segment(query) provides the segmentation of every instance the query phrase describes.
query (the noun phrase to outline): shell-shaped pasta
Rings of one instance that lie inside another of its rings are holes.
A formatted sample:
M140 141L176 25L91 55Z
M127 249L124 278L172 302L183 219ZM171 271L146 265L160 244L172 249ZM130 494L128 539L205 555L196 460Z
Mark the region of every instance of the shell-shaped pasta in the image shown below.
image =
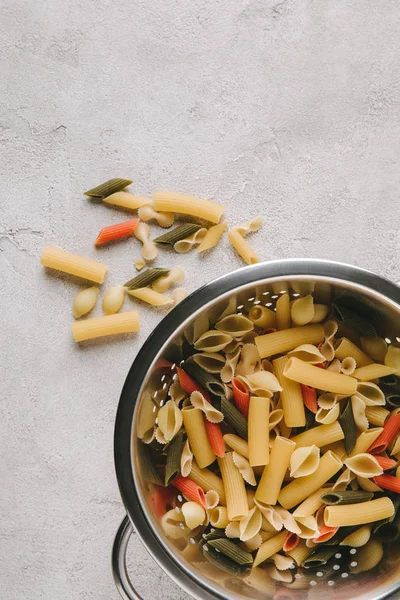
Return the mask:
M203 412L207 420L212 423L219 423L223 421L224 417L223 413L219 411L209 402L205 399L203 395L199 391L195 391L190 395L190 400L194 408L199 409Z
M348 468L343 471L343 472L332 486L332 491L343 491L347 489L351 482L355 479L356 475Z
M106 292L103 298L103 312L107 315L115 314L119 311L123 304L125 297L125 290L122 285L118 285L110 288Z
M154 432L157 416L157 408L155 405L150 393L146 390L143 395L142 404L141 402L137 423L137 435L144 443L150 443L154 438Z
M306 447L303 447L295 449L290 458L290 476L294 478L304 477L310 475L316 471L319 465L320 459L320 451L318 447L314 445Z
M295 517L289 511L278 506L276 506L275 509L281 518L283 523L284 528L291 533L295 534L299 534L301 530L297 522Z
M193 462L193 454L190 448L189 442L187 439L182 451L180 465L181 475L184 477L188 477L191 471Z
M205 495L206 502L206 506L207 510L211 510L218 506L220 500L219 498L219 494L214 490L209 490Z
M359 382L357 385L357 389L354 395L362 399L366 406L379 406L385 404L385 396L379 386L371 382Z
M197 350L211 352L218 352L226 347L232 340L232 336L226 333L214 330L210 330L205 332L195 341L194 346Z
M360 488L366 491L375 493L376 492L380 492L383 490L377 486L371 479L364 478L358 476L356 479L358 484Z
M216 329L230 334L233 338L237 339L240 338L254 329L254 323L249 319L243 315L229 315L216 323L215 326Z
M282 518L274 507L262 503L255 499L254 501L256 506L257 506L261 513L264 518L269 525L272 526L272 530L279 531L283 528L283 522ZM262 527L264 530L264 523Z
M166 440L168 441L172 439L180 429L182 425L183 420L181 411L173 401L169 400L158 412L158 427Z
M170 288L172 284L181 282L185 279L185 274L183 270L180 266L176 266L169 270L168 274L164 276L159 278L153 282L152 287L156 292L160 293L164 293Z
M260 357L257 348L254 344L245 344L242 348L241 352L240 359L236 367L236 376L245 376L259 370L260 366Z
M368 420L366 416L366 405L364 401L359 397L354 395L351 398L352 411L355 423L357 428L361 431L367 431L369 424Z
M340 367L340 372L346 375L351 375L355 370L357 365L356 364L356 360L352 357L347 357L342 360Z
M336 358L328 365L327 370L338 373L342 372L341 371L341 361L338 359Z
M278 380L274 374L266 371L259 371L246 376L246 381L248 382L248 386L252 392L260 392L259 396L260 395L266 395L261 392L271 392L273 393L282 391L282 388Z
M239 522L239 536L241 541L246 541L254 537L260 531L262 523L262 516L260 512L256 506L249 511L247 516Z
M169 389L169 395L172 400L178 405L183 399L186 395L180 384L179 380L175 380L171 385Z
M79 318L84 315L88 313L93 309L96 304L98 296L100 290L96 286L92 286L92 287L79 291L74 298L73 303L73 314L75 318Z
M247 549L251 552L255 551L256 550L262 545L263 541L261 536L258 532L254 537L249 539L245 541L245 545Z
M367 524L358 529L347 536L339 545L346 546L350 546L354 548L358 548L364 546L369 540L371 536L372 526L371 524Z
M326 339L332 340L336 334L338 330L338 324L335 320L330 320L323 324L323 327Z
M263 220L261 216L257 216L250 221L246 222L241 225L234 227L234 228L240 235L245 236L251 233L258 231L261 227L263 223Z
M188 237L183 239L176 242L173 247L176 252L181 254L186 253L193 249L194 247L202 242L207 232L207 228L202 228L197 231Z
M211 322L214 323L228 315L236 313L237 300L236 295L232 295L229 299L220 301L213 307L209 310L210 318Z
M228 524L225 530L225 534L227 538L232 539L239 539L240 535L240 528L239 521L233 521Z
M172 509L165 513L161 519L161 525L164 532L167 537L171 539L178 540L183 538L189 534L191 530L186 526L185 521L184 515L180 509Z
M206 353L199 353L192 356L193 359L204 371L215 374L216 373L220 373L226 363L226 360L222 354L205 352Z
M330 409L319 408L315 416L316 422L323 424L331 424L335 422L339 418L340 410L340 406L341 405L337 404Z
M297 358L305 362L312 364L317 364L325 361L324 355L319 351L317 347L311 344L303 344L288 352L288 356Z
M159 212L155 211L153 207L149 204L143 206L138 209L138 215L141 220L146 222L154 220L162 227L166 228L171 227L174 222L175 218L173 213L165 212Z
M304 296L312 294L315 288L315 282L311 281L307 281L299 280L297 281L291 281L290 284L293 291L301 296Z
M281 409L275 409L270 412L269 419L269 429L271 430L273 429L282 421L283 417L283 410Z
M300 538L307 539L313 539L319 537L319 530L317 521L315 517L311 516L307 517L300 517L296 518L297 523L299 526L301 531L298 534Z
M394 346L395 345L390 345L385 356L384 361L385 365L396 369L397 375L400 375L400 347Z
M209 318L206 311L201 313L185 331L184 334L189 343L193 345L201 336L203 334L209 330L210 323Z
M327 305L318 303L314 303L314 315L310 323L319 323L323 321L328 315L330 311L330 307Z
M158 254L158 249L154 242L150 241L150 230L148 224L140 220L134 231L134 235L142 244L142 255L145 260L151 261L155 259Z
M358 476L366 478L371 478L382 474L383 471L375 457L370 454L363 453L354 456L345 460L344 463L350 470Z
M374 361L378 363L383 363L387 352L388 346L386 342L382 337L376 336L365 336L360 338L361 347L364 352Z
M383 556L384 552L382 543L378 538L373 538L357 552L357 566L350 566L350 570L353 574L357 574L365 572L370 570L377 566L381 560Z
M264 371L267 371L273 373L273 366L272 362L268 359L262 359L261 362L261 366Z
M314 303L312 295L308 295L297 299L294 301L291 307L291 319L295 324L299 326L304 325L311 322L314 316Z
M317 402L319 407L328 410L334 407L343 396L331 392L327 392L322 394L318 397L318 398Z
M267 564L264 568L265 571L272 580L279 582L283 582L288 584L292 583L294 576L290 570L282 571L278 570L273 564Z
M244 479L244 481L250 485L254 486L256 485L256 481L253 469L247 459L236 452L233 452L232 457L235 465Z
M203 507L197 503L192 501L189 501L182 504L181 508L184 519L185 524L191 531L203 523L206 517L206 513Z
M334 336L336 335L338 328L337 322L330 320L323 324L325 336L324 342L320 348L321 352L327 360L331 361L335 358L334 340Z
M157 442L162 445L166 445L167 444L169 440L167 440L164 434L160 428L158 427L156 427L155 432L155 436L154 436Z
M278 571L286 571L286 570L294 568L295 564L293 559L291 557L276 553L267 560L273 562Z
M225 364L220 372L222 382L226 383L230 383L235 374L235 370L240 357L241 351L240 345L233 353L227 354Z

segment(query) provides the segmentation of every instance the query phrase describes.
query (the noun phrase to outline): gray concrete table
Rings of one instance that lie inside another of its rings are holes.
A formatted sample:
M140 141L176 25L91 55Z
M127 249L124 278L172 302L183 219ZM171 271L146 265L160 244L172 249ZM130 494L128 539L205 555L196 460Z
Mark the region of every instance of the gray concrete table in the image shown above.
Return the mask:
M124 513L115 480L113 464L113 423L121 387L135 353L161 317L154 311L141 307L142 330L139 336L77 347L70 338L71 301L79 286L65 277L46 275L38 262L43 245L47 242L109 263L108 285L124 281L133 274L133 261L139 254L134 239L103 250L94 250L93 241L101 227L121 220L121 212L92 204L82 197L83 190L111 176L132 177L136 193L149 194L155 189L179 190L223 202L230 224L261 213L265 218L264 228L251 242L263 258L318 257L348 262L371 269L393 280L400 280L399 248L400 188L399 148L400 118L399 40L400 8L398 1L333 0L152 0L90 0L5 1L1 7L0 130L1 189L0 214L1 315L1 436L0 552L2 597L10 599L104 600L117 599L110 568L112 538ZM242 264L225 242L203 261L195 253L178 260L186 270L189 290ZM153 598L156 585L166 600L186 598L154 564L136 538L132 543L132 571L145 598ZM173 265L177 258L167 253L157 264Z

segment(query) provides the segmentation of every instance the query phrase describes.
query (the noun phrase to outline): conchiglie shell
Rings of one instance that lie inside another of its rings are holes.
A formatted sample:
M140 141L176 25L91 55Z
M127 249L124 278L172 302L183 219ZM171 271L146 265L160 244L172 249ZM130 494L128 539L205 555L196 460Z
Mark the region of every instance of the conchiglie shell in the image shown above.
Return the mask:
M354 473L358 476L367 478L371 478L382 474L383 470L380 466L375 458L371 454L363 453L347 459L343 463Z
M251 320L246 317L242 315L231 315L224 318L215 324L216 329L230 334L234 338L240 338L254 329L254 324Z
M310 475L316 471L319 465L320 459L320 452L317 446L313 445L313 446L298 448L292 453L290 460L290 476L294 478L302 477Z
M204 508L197 503L192 501L184 503L181 508L186 526L193 530L204 522L206 515Z
M181 427L183 421L182 414L180 410L172 400L170 400L159 410L158 415L158 426L165 439L168 441L174 437Z
M319 323L323 321L328 315L330 311L330 307L327 305L317 303L315 304L314 305L314 315L310 322L311 323Z
M176 540L182 539L190 533L190 528L185 525L185 520L182 511L176 511L175 509L171 509L171 510L164 514L161 520L161 525L164 532L168 538Z
M304 325L310 323L314 316L314 304L312 295L307 295L294 301L291 307L291 318L294 323L299 326Z
M213 353L206 352L202 353L199 353L192 356L193 359L203 370L213 374L220 373L226 363L226 359L223 355L218 353Z
M119 285L120 286L115 286L107 290L103 298L103 312L107 315L114 314L118 312L122 306L124 301L125 295L125 290L123 286Z
M226 347L232 340L232 336L226 333L213 330L204 332L194 343L194 347L199 350L210 352L218 352Z
M339 418L340 410L340 405L336 403L336 405L329 409L319 408L315 416L316 422L323 424L331 424L335 422Z
M96 304L99 290L96 286L92 286L92 287L84 289L77 293L74 299L73 304L73 314L75 318L79 318L88 313L93 309Z
M354 548L358 548L364 546L369 540L371 536L372 526L371 524L367 524L347 536L339 545L346 546L350 546Z
M386 402L384 393L382 391L379 386L371 382L359 382L357 385L357 389L354 395L362 399L367 406L376 406L385 405Z
M319 351L317 347L311 344L303 344L288 352L288 356L297 358L305 362L312 364L317 364L325 361L324 355Z
M269 372L265 371L258 371L258 372L248 375L246 379L252 392L261 391L271 392L273 393L282 391L282 388L278 380L275 375Z
M363 432L368 430L369 424L368 420L366 416L366 406L364 402L360 397L356 396L352 396L351 399L352 411L354 419L356 426L359 430Z
M372 538L369 542L358 551L356 557L357 555L357 565L353 567L350 566L350 570L353 574L357 574L365 572L370 570L374 568L381 560L383 556L384 552L382 542L376 538Z
M259 533L261 528L262 520L262 516L260 512L257 507L253 507L249 512L246 518L242 519L239 523L239 536L241 541L245 541L249 540Z

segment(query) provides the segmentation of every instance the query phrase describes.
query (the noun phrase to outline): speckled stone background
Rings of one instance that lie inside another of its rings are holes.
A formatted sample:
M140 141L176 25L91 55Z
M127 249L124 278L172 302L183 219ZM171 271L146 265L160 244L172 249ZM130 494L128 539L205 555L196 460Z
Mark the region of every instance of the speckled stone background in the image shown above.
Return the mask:
M135 353L161 316L141 306L142 331L139 336L76 347L70 333L72 298L81 286L67 278L45 273L38 261L45 242L109 263L107 286L130 278L139 249L135 239L98 251L92 245L99 228L122 220L124 213L85 201L81 191L111 176L132 177L136 193L149 194L155 189L175 189L223 202L230 224L261 213L266 225L251 241L263 258L317 257L349 262L375 271L395 281L400 281L400 170L399 165L400 109L399 44L400 6L398 0L234 0L95 0L6 0L1 3L0 36L0 187L1 395L0 527L1 597L9 599L118 600L110 569L111 542L123 514L113 468L113 425L120 390ZM164 600L187 598L152 561L136 538L131 546L131 572L145 600L162 591ZM226 241L203 261L196 254L183 257L188 290L241 265ZM177 259L167 252L158 264L173 265Z

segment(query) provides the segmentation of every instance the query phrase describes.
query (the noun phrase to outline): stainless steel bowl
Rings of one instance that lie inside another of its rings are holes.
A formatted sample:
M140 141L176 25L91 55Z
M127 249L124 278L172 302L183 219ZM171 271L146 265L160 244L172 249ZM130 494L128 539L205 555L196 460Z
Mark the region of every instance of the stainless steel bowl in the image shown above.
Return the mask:
M259 264L239 270L218 279L196 291L166 316L149 337L132 365L122 392L116 419L114 447L116 471L121 494L128 515L123 522L117 534L113 550L113 569L116 583L121 596L127 600L142 600L130 581L126 566L126 550L133 526L154 559L177 584L193 597L204 600L225 599L304 600L323 596L325 600L378 600L389 597L400 598L400 563L399 546L393 548L373 571L358 576L355 582L345 576L342 569L331 576L329 586L326 579L319 581L300 581L279 591L272 583L261 584L251 578L243 580L229 576L199 561L196 548L172 542L166 538L150 511L136 453L136 432L138 415L147 389L162 389L163 384L154 368L156 361L181 346L183 333L204 310L211 314L221 311L230 299L234 298L238 307L248 308L255 302L271 303L287 285L293 289L293 282L316 284L316 290L325 288L323 284L329 284L334 293L349 291L380 314L380 334L399 346L400 339L400 287L370 272L344 264L314 260L285 260Z

